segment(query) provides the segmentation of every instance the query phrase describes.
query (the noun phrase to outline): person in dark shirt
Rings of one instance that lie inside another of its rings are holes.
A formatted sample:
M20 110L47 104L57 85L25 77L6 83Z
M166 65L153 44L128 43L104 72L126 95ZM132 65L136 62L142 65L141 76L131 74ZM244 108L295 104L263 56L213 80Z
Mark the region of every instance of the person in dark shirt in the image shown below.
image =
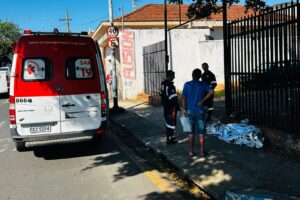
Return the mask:
M204 72L201 77L201 79L202 81L207 83L211 88L213 91L217 85L216 79L214 74L210 71L209 70L209 65L207 63L203 63L202 66L202 68ZM214 107L213 108L213 103L214 95L213 95L206 101L205 105L207 108L207 114L206 121L211 121L211 117L213 113Z
M161 83L160 95L162 99L162 103L164 110L164 116L166 123L166 143L168 144L172 144L177 143L177 141L175 137L175 130L177 118L177 111L179 110L178 97L176 91L176 89L173 83L174 77L175 79L175 74L172 70L168 70L166 75L166 79Z

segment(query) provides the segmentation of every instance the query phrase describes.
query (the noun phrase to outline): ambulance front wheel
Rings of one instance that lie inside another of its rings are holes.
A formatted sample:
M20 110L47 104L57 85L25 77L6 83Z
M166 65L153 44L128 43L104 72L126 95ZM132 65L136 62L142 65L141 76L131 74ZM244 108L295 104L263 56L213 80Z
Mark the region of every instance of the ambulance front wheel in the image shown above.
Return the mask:
M21 152L26 150L25 142L15 142L15 144L17 151Z

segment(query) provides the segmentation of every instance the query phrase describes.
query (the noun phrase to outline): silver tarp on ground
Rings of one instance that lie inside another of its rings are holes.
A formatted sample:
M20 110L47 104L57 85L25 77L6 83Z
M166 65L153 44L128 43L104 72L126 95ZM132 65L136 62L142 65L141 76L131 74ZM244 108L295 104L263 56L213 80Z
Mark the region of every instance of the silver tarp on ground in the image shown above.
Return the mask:
M238 123L228 124L227 125L220 123L213 123L207 125L207 134L217 136L218 138L227 142L242 145L246 145L246 146L254 148L254 147L258 148L262 148L263 146L263 139L262 134L260 129L254 126L242 123Z
M300 200L300 199L295 197L289 196L285 194L282 194L269 191L255 188L247 188L245 189L240 189L230 190L226 192L225 200Z

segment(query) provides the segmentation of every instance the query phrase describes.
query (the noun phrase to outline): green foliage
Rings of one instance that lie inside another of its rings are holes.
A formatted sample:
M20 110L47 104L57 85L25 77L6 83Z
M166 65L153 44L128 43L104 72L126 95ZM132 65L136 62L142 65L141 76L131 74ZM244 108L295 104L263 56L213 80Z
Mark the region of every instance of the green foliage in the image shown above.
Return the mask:
M13 46L14 42L16 42L19 37L20 33L19 32L20 30L18 26L10 22L2 22L0 19L0 58L8 55L13 52Z
M192 0L192 2L190 5L186 14L190 19L197 19L209 17L212 13L217 13L222 12L222 6L221 6L217 4L217 0ZM269 9L264 0L246 0L245 3L245 11L249 10L247 9L253 9L251 10L257 11ZM232 6L230 5L236 4L240 2L240 0L225 0L227 4L227 5ZM169 3L179 4L182 0L169 0Z
M216 91L214 93L215 97L221 97L225 96L225 90L223 89L224 90Z

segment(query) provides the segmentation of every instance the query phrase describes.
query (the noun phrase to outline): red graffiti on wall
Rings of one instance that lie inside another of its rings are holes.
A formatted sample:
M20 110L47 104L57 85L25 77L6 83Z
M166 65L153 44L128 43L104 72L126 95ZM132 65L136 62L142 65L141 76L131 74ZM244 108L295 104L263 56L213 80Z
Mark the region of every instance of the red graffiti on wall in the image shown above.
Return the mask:
M122 32L122 39L120 44L121 48L121 54L122 74L123 80L125 83L125 85L129 85L128 86L132 84L132 81L136 79L135 64L134 44L134 33L133 31L125 30L123 31Z

